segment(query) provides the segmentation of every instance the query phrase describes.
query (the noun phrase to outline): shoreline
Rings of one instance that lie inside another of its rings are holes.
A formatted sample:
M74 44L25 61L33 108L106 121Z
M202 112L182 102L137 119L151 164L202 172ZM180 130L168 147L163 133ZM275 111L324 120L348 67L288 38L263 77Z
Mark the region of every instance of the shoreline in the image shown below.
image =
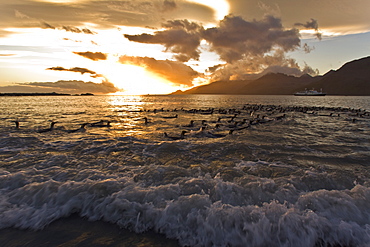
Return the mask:
M94 94L90 93L74 94L62 93L58 93L52 92L54 93L0 93L0 96L94 96Z
M180 246L177 240L169 239L162 234L157 233L153 231L149 231L141 234L132 232L126 229L121 228L116 225L102 221L90 221L75 214L65 218L59 219L53 222L42 230L35 231L28 229L24 230L13 228L8 228L0 229L0 245L3 246L13 247L20 246L46 246L58 246L62 247L69 246L89 246L93 247L104 246L153 246L176 247Z

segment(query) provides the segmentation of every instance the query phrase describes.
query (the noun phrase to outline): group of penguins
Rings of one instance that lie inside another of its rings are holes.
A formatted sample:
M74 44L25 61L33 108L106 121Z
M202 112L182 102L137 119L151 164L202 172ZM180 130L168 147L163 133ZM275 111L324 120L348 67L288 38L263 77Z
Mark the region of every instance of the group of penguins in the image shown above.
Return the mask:
M218 138L233 134L233 132L246 129L252 126L268 123L274 121L279 121L284 119L287 117L287 113L299 112L305 114L309 114L314 116L341 117L341 114L346 116L345 120L353 122L361 121L364 118L370 118L370 112L361 109L337 107L318 107L296 106L266 105L258 104L246 104L240 109L225 109L221 108L217 109L213 108L203 109L193 109L187 110L183 108L171 110L174 112L182 112L191 114L210 115L217 115L218 119L214 121L201 120L200 129L194 131L195 124L195 120L191 120L189 124L181 126L186 130L182 130L179 136L170 136L166 133L164 133L164 137L174 140L184 139L187 136L193 136L198 135L213 138ZM146 111L155 113L162 112L167 112L163 108ZM178 114L165 117L163 118L177 118ZM145 118L145 124L149 124L149 120ZM213 122L214 126L210 126Z
M67 130L65 130L63 126L61 129L68 133L81 132L87 131L86 130L85 126L96 127L111 127L111 122L107 120L100 120L100 121L92 123L85 123L81 124L79 128L75 129ZM46 128L38 129L36 131L37 133L41 133L50 132L54 130L55 126L58 122L54 121L50 121L50 127ZM15 124L15 129L20 129L20 122L19 120L15 120L11 122L14 122Z
M370 113L365 110L339 107L313 107L291 106L272 105L252 104L246 104L240 109L225 109L221 108L217 109L213 108L203 109L179 109L165 110L164 108L158 109L133 111L131 112L149 113L174 112L174 115L160 116L165 119L178 118L180 114L208 115L217 116L217 120L212 121L206 120L190 120L188 125L176 126L184 128L177 137L169 135L164 131L163 137L171 140L178 140L183 139L187 136L202 136L212 138L220 138L234 133L232 132L243 130L255 125L265 124L274 121L284 120L287 116L286 113L291 112L298 112L320 116L339 117L343 114L350 117L350 121L355 122L362 118L370 118ZM69 133L82 132L86 131L86 127L95 127L108 128L112 126L110 120L99 120L101 121L90 123L83 123L79 128L67 130L62 128L65 132ZM36 130L39 133L43 133L53 131L55 126L58 122L54 121L50 121L50 127ZM142 117L143 125L149 125L153 122L147 117ZM20 129L20 122L15 119L15 129ZM200 121L200 125L196 125L196 121Z

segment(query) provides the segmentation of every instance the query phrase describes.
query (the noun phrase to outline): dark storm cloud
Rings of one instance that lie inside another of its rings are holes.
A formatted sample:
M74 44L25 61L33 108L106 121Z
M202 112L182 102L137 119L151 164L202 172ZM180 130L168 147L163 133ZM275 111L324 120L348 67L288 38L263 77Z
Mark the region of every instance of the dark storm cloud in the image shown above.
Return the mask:
M308 74L313 76L317 76L319 72L316 68L316 70L311 68L311 67L306 64L305 65L302 69L298 65L293 67L287 66L279 66L281 65L270 66L263 71L260 75L264 75L270 73L281 73L289 75L297 76L297 77L301 76L305 74Z
M177 85L181 85L192 86L193 79L201 75L190 67L180 62L167 60L157 60L153 58L147 57L124 56L120 56L119 62L123 64L129 64L144 67L149 71Z
M283 50L278 50L273 53L269 54L265 54L260 56L254 56L253 59L243 59L233 63L230 63L215 67L212 67L212 72L211 81L224 80L243 80L254 79L268 73L282 73L290 75L299 76L305 74L316 75L320 72L306 65L302 69L298 64L295 59L287 57Z
M314 47L310 47L306 42L302 47L302 48L305 53L309 53L316 48Z
M60 66L56 67L47 68L47 70L62 71L77 72L83 74L88 73L86 74L90 74L90 76L94 78L103 77L102 75L98 74L95 72L85 68L75 67L68 69L67 69L63 67L58 67Z
M216 52L222 60L231 63L247 57L263 54L277 48L287 51L291 51L297 49L300 45L300 37L298 29L285 29L281 23L281 19L271 16L266 16L263 20L259 21L255 20L250 22L245 20L238 16L228 15L219 24L219 26L207 29L196 23L185 20L168 21L162 26L168 30L155 32L154 34L124 35L128 40L142 43L161 44L166 47L166 51L176 53L175 58L180 61L187 61L190 59L198 60L200 55L199 47L202 39L206 40L210 44L211 50Z
M210 67L205 71L212 73L213 73L217 70L225 66L227 64L217 64L219 65L215 65Z
M319 26L317 20L311 18L311 20L306 22L307 23L295 23L294 25L299 27L303 27L308 29L312 29L316 31L315 34L317 38L321 40L322 36L322 35L319 31Z
M99 52L73 52L73 53L84 57L90 59L94 61L102 60L106 60L107 58L107 54Z
M175 53L175 58L179 61L187 61L191 59L197 60L200 55L200 44L203 39L209 44L209 50L218 54L220 59L228 64L208 69L208 73L214 71L213 78L222 79L226 79L239 77L249 73L260 73L272 65L275 70L280 70L280 72L288 71L292 74L298 75L301 71L295 60L285 57L286 52L297 50L301 48L301 43L299 29L295 28L288 29L282 25L281 19L273 16L266 16L261 20L256 20L248 21L238 16L229 15L219 22L218 26L206 29L199 24L185 20L179 20L169 21L161 25L167 30L158 31L153 34L125 35L130 41L155 44L161 44L167 47L165 51ZM317 22L312 20L304 25L318 27ZM310 48L305 45L303 48L307 53Z
M295 23L296 26L300 26L310 29L318 30L318 24L317 20L311 18L311 20L306 22L307 23Z
M199 24L194 22L189 22L191 21L184 19L186 20L170 20L165 23L164 23L161 25L165 28L172 29L183 29L187 31L188 32L198 32L203 31L203 27Z
M271 16L267 16L261 20L247 21L238 16L230 16L225 17L220 23L218 27L211 28L204 31L203 37L211 44L211 49L220 55L221 59L229 63L237 61L241 59L255 56L267 53L277 48L286 51L291 51L297 49L300 45L300 40L299 31L296 29L285 29L281 23L281 19Z
M174 56L178 61L185 62L191 59L199 60L200 52L198 49L199 48L201 39L202 39L201 34L203 30L202 26L196 23L185 20L175 20L173 21L169 21L163 24L163 27L167 29L163 31L158 31L153 35L149 34L129 35L125 34L124 36L131 41L143 43L158 44L164 45L166 49L165 51L177 54Z

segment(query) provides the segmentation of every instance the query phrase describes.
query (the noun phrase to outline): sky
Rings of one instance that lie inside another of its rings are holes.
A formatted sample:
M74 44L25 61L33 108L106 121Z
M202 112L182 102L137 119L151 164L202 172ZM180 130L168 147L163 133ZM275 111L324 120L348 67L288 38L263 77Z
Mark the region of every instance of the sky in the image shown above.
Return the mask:
M253 79L268 73L282 73L297 76L305 74L322 75L332 69L339 69L344 63L370 55L370 0L176 0L10 0L0 0L0 92L47 92L113 94L165 94L220 80L238 80Z

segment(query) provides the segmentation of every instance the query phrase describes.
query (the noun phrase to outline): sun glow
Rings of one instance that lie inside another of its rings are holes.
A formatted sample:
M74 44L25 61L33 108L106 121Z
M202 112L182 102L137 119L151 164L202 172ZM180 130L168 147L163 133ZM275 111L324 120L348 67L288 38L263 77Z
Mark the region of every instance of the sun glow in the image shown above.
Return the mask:
M104 75L108 81L113 83L116 87L122 90L113 94L130 95L159 94L167 94L177 90L177 88L170 82L146 70L145 68L133 65L128 65L116 63L110 63L110 65L105 68Z
M209 7L215 10L215 16L218 20L222 20L225 16L229 14L230 8L230 7L229 3L225 0L188 0L189 2L193 2L208 6Z

